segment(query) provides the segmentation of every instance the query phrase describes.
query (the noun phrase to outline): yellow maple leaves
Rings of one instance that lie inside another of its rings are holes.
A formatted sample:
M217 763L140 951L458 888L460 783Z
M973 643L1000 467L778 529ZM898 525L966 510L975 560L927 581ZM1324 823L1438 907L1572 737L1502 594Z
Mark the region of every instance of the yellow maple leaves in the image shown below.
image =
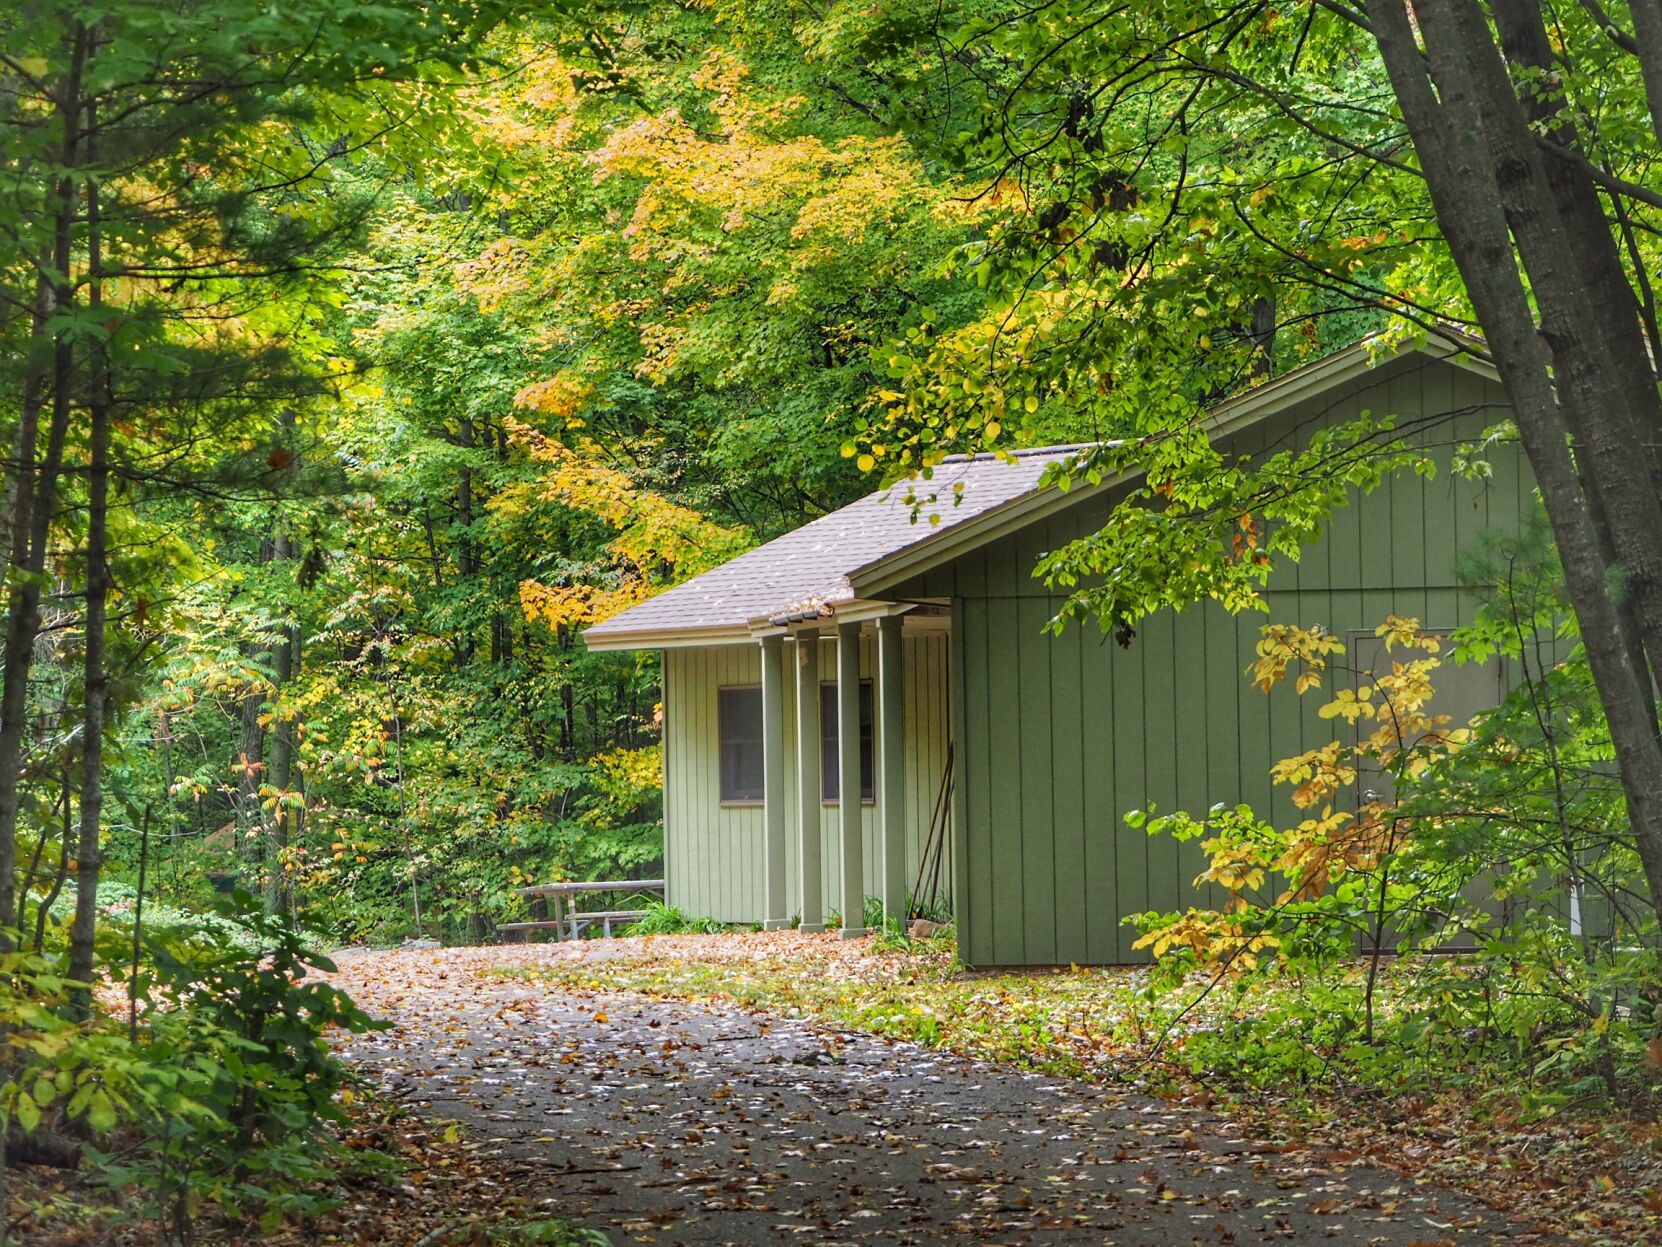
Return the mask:
M1322 800L1329 800L1342 788L1355 781L1356 767L1347 759L1345 747L1340 741L1333 741L1299 755L1276 762L1270 769L1274 782L1295 785L1293 800L1297 808L1306 809Z
M1307 683L1301 674L1298 690L1301 694L1309 688L1320 686L1319 672L1325 668L1327 655L1345 653L1345 642L1318 626L1307 629L1291 625L1276 624L1263 627L1256 649L1257 659L1248 670L1261 691L1267 692L1286 675L1289 668L1296 662L1302 664L1315 679Z
M519 588L521 606L527 618L540 621L552 628L581 627L604 620L645 599L650 593L650 587L643 581L633 579L620 588L612 589L586 584L548 586L534 579L526 579Z
M1197 831L1203 826L1214 833L1200 842L1209 862L1194 883L1221 887L1228 895L1217 910L1192 909L1152 924L1136 944L1160 957L1176 949L1186 950L1198 963L1237 975L1258 967L1264 954L1280 945L1274 930L1283 907L1321 898L1346 876L1371 875L1412 836L1415 822L1389 794L1370 791L1350 797L1365 769L1383 779L1413 779L1466 743L1469 729L1449 730L1449 716L1430 713L1442 641L1423 630L1418 619L1392 615L1373 632L1392 656L1388 669L1351 671L1353 686L1336 689L1318 710L1319 718L1344 724L1347 734L1273 764L1272 781L1291 786L1294 806L1312 813L1294 826L1278 830L1257 820L1246 807L1214 810L1203 825L1183 814L1169 820ZM1324 628L1277 624L1263 627L1249 675L1266 693L1296 670L1295 685L1300 696L1318 687L1332 657L1348 653L1347 643ZM1273 878L1284 881L1272 900L1263 892Z
M588 443L574 448L510 419L505 424L511 441L548 469L538 482L526 487L504 490L489 504L499 515L543 505L565 507L598 518L616 531L608 547L610 562L604 581L551 586L530 578L520 585L521 605L528 617L555 626L584 626L604 619L646 598L663 584L679 581L726 560L751 544L748 532L715 524L697 512L637 486L627 473L603 461L601 449Z
M595 392L593 384L567 370L561 370L552 377L534 382L522 388L515 394L514 401L517 407L553 417L554 421L568 429L581 428L583 423L580 417L585 405Z
M1175 947L1187 948L1203 964L1220 964L1240 974L1258 968L1261 953L1280 947L1281 939L1272 932L1255 930L1235 919L1221 919L1214 913L1192 909L1163 928L1146 933L1133 943L1134 949L1150 948L1157 959L1164 956Z

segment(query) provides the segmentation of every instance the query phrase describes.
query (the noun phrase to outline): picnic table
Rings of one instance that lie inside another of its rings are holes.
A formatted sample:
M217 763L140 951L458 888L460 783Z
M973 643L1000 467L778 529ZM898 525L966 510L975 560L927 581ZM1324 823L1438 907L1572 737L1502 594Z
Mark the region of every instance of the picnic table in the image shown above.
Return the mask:
M665 879L649 880L560 882L513 889L518 895L549 897L553 916L546 920L499 924L498 931L522 931L536 929L553 929L557 939L578 938L586 927L600 922L605 936L611 936L613 923L632 922L644 916L647 911L639 909L625 910L582 911L578 910L578 897L588 893L617 892L631 894L655 893L661 898L665 891Z

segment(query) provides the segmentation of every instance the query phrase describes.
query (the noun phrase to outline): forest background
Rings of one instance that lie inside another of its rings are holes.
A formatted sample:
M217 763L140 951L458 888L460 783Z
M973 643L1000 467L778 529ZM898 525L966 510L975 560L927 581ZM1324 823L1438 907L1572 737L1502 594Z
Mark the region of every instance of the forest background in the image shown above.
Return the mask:
M883 122L900 102L931 104L941 73L918 55L925 11L873 30L839 17L804 28L801 13L671 5L647 23L645 11L524 20L497 30L441 83L408 83L374 106L408 110L363 139L326 139L331 118L285 119L281 137L311 161L294 185L240 202L260 230L292 214L313 236L280 274L226 274L158 335L213 333L258 343L282 401L210 395L216 413L162 472L142 460L175 434L173 411L142 430L118 416L109 558L115 608L104 850L108 899L134 886L147 813L151 886L159 899L190 908L236 880L343 941L478 937L525 909L511 889L527 882L650 874L662 855L655 657L587 655L583 625L854 498L873 484L844 451L882 373L875 354L932 303L961 323L982 305L978 291L941 270L979 215L960 184ZM74 731L82 682L78 567L54 566L32 699ZM41 783L41 809L80 802L77 767L66 784ZM199 284L189 277L142 297L174 303ZM86 506L74 477L61 506L69 515Z
M12 1061L0 1107L27 1134L54 1115L98 1129L199 1111L202 1137L148 1136L154 1181L235 1203L249 1168L209 1161L337 1110L342 1083L317 1034L368 1020L322 985L296 989L304 929L325 943L482 940L527 912L523 884L654 873L662 855L657 659L586 652L584 626L953 452L1101 442L1070 471L1094 479L1134 462L1146 477L1114 524L1048 556L1036 572L1069 597L1055 626L1092 626L1128 645L1143 614L1209 596L1242 611L1353 489L1427 466L1381 414L1264 464L1226 463L1206 439L1202 413L1220 398L1371 334L1385 347L1439 327L1494 358L1516 416L1455 453L1456 470L1481 479L1487 443L1520 439L1542 486L1542 522L1473 573L1498 590L1457 656L1507 651L1535 675L1484 731L1417 753L1388 732L1361 750L1420 787L1382 815L1278 831L1239 811L1150 824L1154 834L1207 835L1214 881L1251 893L1270 875L1309 885L1220 914L1144 916L1172 970L1242 969L1242 947L1299 970L1334 966L1375 915L1443 915L1477 872L1500 873L1533 917L1485 946L1529 1007L1497 1023L1492 992L1438 987L1450 1035L1479 1011L1522 1060L1550 1032L1549 1061L1609 1097L1656 1078L1662 765L1654 692L1662 658L1662 409L1654 369L1662 12L1652 0L1551 9L1514 0L1377 3L835 3L371 4L39 0L0 13L0 376L3 380L5 621L0 729L0 940ZM1323 660L1319 633L1271 636L1262 682ZM126 1046L93 1015L91 983L111 979L133 992ZM1326 796L1354 782L1356 760L1337 749L1302 759L1308 790ZM1559 918L1594 893L1617 918L1597 938ZM287 1038L250 1023L298 989L309 993ZM1362 1034L1375 1042L1372 977Z

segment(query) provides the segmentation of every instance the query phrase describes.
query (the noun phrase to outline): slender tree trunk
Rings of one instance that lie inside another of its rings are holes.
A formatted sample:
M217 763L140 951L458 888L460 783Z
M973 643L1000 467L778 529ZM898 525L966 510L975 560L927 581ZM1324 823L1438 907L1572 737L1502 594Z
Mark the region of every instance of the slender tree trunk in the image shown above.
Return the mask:
M173 737L169 715L165 708L157 708L157 728L162 747L165 786L164 795L164 805L169 845L169 858L174 870L174 881L177 886L178 850L184 834L175 797L177 775L173 753Z
M12 455L5 469L4 489L0 493L0 513L10 529L4 548L7 564L26 566L28 549L28 501L30 489L28 466L33 464L38 448L39 419L44 406L46 374L42 357L42 348L47 336L46 327L52 301L52 287L47 275L49 256L43 254L37 258L38 272L29 338L30 357L26 361L20 396L18 424L14 433Z
M265 851L267 867L264 906L267 913L276 913L286 907L289 890L286 875L286 851L293 838L296 813L287 804L294 777L294 761L297 727L292 718L280 714L273 722L271 740L270 786L276 795L276 803L266 824L267 833ZM284 627L274 656L273 673L275 696L279 697L298 673L301 642L300 626L297 620ZM279 542L279 558L287 557L287 542L285 538Z
M57 182L49 314L40 326L42 338L54 334L52 354L52 408L44 458L36 462L33 436L17 468L17 500L12 522L15 536L28 538L9 596L4 644L0 654L0 950L11 948L16 915L16 831L28 720L28 686L40 623L41 590L50 524L56 509L57 488L71 411L70 394L75 363L74 344L51 324L54 316L68 310L75 298L72 277L73 248L80 215L78 186L74 177L66 171ZM79 166L82 82L88 46L88 32L78 24L74 31L72 52L57 110L63 130L62 161L65 171Z
M297 725L281 705L281 698L299 672L301 640L297 601L287 603L291 618L279 631L271 662L273 678L269 786L274 795L270 813L264 823L264 855L266 866L263 900L265 911L271 915L287 907L289 895L287 849L293 838L295 815L287 804L293 783ZM290 564L296 556L283 514L275 515L270 543L272 564ZM285 408L279 419L279 439L292 453L286 473L291 479L300 469L300 456L296 446L297 415L292 408ZM285 587L297 591L299 585L286 582Z
M474 515L474 479L471 467L465 465L461 468L456 497L458 528L456 551L459 585L471 591L478 588L472 582L479 568L472 530ZM453 641L456 664L460 669L471 664L475 653L475 639L471 631L459 631ZM462 419L459 423L459 443L465 452L472 452L476 442L474 426L470 420Z
M53 401L45 458L36 464L36 427L22 428L37 423L41 399L33 398L31 412L20 413L14 511L11 519L15 542L27 534L27 549L7 578L10 588L4 642L0 652L0 951L10 951L17 942L17 820L20 807L28 716L28 687L40 622L41 589L49 527L56 504L56 490L70 414L69 391L75 360L72 341L53 325L53 314L68 310L74 299L72 272L73 249L79 216L79 189L72 173L78 168L84 72L89 42L88 30L78 21L73 28L70 62L55 109L62 130L61 167L56 193L53 249L47 317L32 317L31 357L25 367L32 372L49 339L52 345ZM6 1154L4 1132L0 1132L0 1211L5 1207ZM7 1219L0 1215L0 1247L8 1241ZM0 1051L8 1047L9 1036L0 1027Z
M59 847L59 858L51 888L37 907L31 949L36 953L42 952L45 944L46 924L51 909L61 894L70 874L72 846L75 838L75 822L73 814L73 790L70 772L67 765L60 774L61 804Z
M1250 336L1257 349L1252 370L1255 378L1268 378L1273 375L1275 344L1277 333L1277 313L1276 302L1273 296L1265 296L1253 300Z
M91 993L97 913L97 888L101 867L102 762L108 688L105 654L109 580L107 538L109 442L112 413L107 342L101 340L92 349L89 376L89 496L85 598L82 786L76 876L76 908L71 930L68 976L73 984L72 1014L81 1021L91 1017ZM98 182L93 178L87 184L88 304L95 320L102 308L101 271L101 227ZM87 159L93 162L96 131L95 105L88 104Z
M557 643L562 656L562 681L560 690L561 708L560 724L561 728L560 755L563 761L574 761L576 752L575 731L575 693L570 674L570 656L574 646L573 633L569 626L563 623L557 626Z
M261 721L265 699L265 684L262 677L251 682L241 702L238 750L239 773L234 803L238 826L237 857L263 889L262 869L266 868L260 811L260 794L265 772L265 730ZM249 659L257 662L260 657L250 647ZM256 881L246 884L250 891L256 891Z

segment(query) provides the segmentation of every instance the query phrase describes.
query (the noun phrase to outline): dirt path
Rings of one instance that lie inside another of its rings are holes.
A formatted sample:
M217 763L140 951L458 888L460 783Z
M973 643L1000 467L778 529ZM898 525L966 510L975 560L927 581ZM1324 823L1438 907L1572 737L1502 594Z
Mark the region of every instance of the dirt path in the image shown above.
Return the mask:
M397 1029L353 1041L347 1053L391 1093L429 1116L457 1120L517 1174L536 1172L555 1206L622 1243L677 1244L1113 1244L1124 1247L1305 1243L1429 1245L1495 1242L1506 1237L1499 1214L1358 1163L1258 1145L1218 1116L1085 1084L1025 1074L868 1037L826 1031L810 1024L632 997L560 993L484 972L493 962L474 954L402 952L342 956L339 981L371 1010L397 1021Z

